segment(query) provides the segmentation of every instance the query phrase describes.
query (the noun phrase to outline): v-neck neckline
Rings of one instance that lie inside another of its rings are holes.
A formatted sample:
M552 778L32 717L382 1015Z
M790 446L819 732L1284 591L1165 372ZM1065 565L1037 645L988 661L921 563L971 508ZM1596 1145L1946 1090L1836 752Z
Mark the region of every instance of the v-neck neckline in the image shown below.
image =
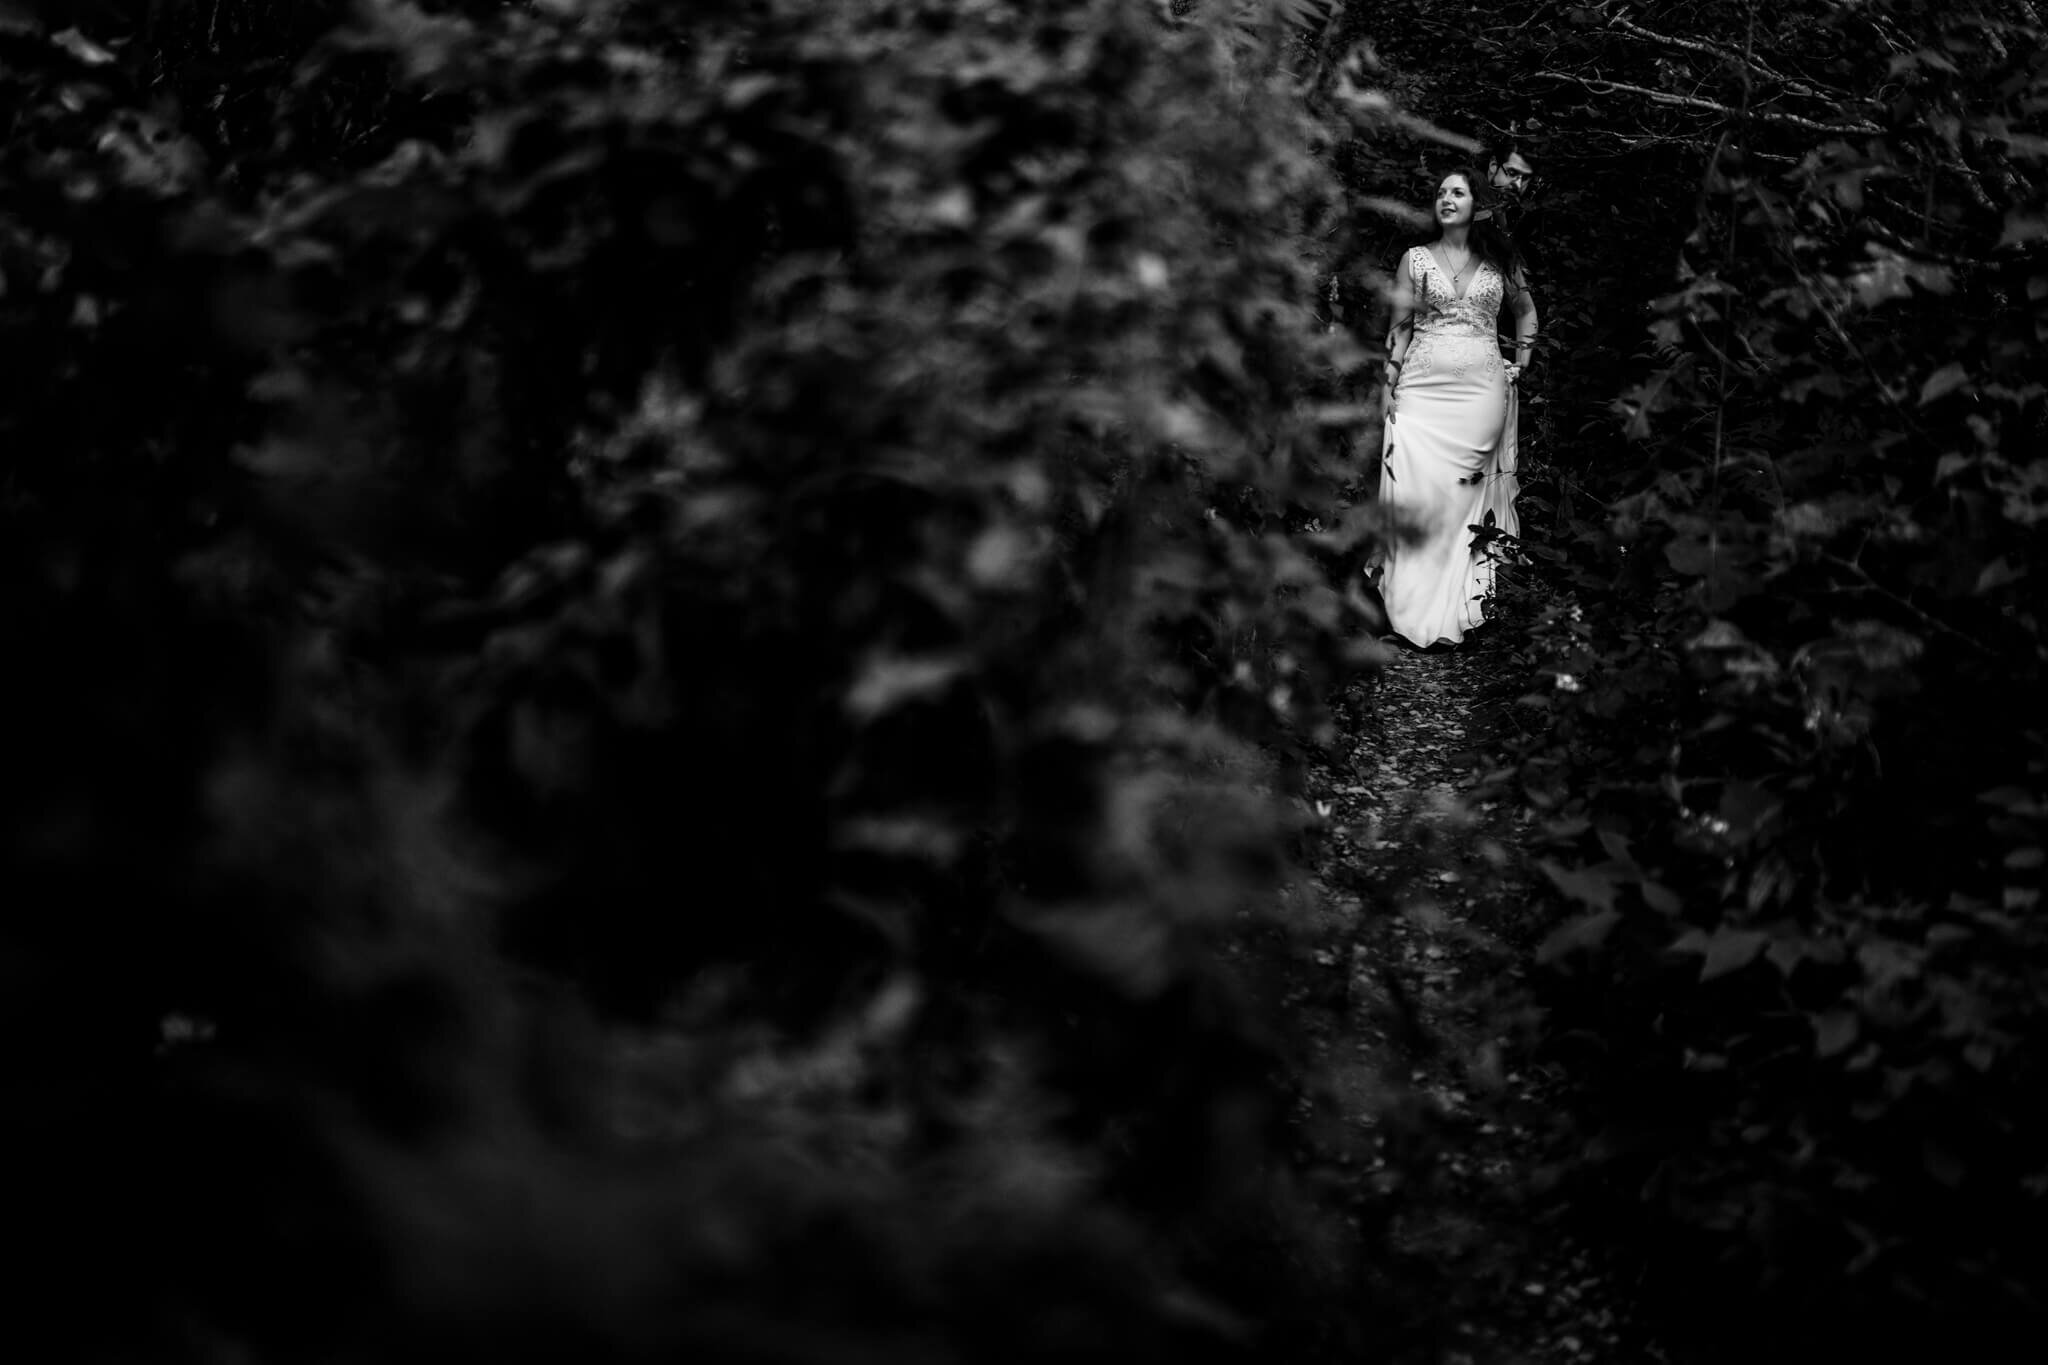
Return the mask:
M1469 263L1474 267L1471 278L1467 280L1463 292L1459 290L1455 277L1445 270L1433 246L1426 246L1422 249L1434 268L1450 282L1453 302L1463 302L1476 282L1479 271L1485 267L1486 262L1476 257L1476 252L1472 255Z

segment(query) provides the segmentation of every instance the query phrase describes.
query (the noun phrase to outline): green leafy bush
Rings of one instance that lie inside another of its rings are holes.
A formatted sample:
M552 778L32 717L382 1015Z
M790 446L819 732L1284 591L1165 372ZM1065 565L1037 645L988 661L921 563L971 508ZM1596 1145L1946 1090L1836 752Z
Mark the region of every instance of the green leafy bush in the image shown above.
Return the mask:
M1651 332L1659 363L1622 401L1640 463L1589 477L1616 491L1609 517L1561 516L1564 598L1541 625L1539 690L1528 697L1520 773L1529 799L1550 815L1548 880L1575 915L1548 939L1553 1041L1574 1068L1591 1141L1587 1176L1687 1254L1665 1260L1674 1294L1697 1296L1702 1271L1768 1295L1805 1332L1995 1331L2039 1312L2042 1265L2030 1211L2043 1190L2041 871L2045 803L2041 624L2030 586L2042 567L2043 459L2044 142L2030 130L2048 93L2038 22L2014 6L1773 14L1743 48L1665 23L1659 60L1714 72L1735 115L1698 142L1704 188L1674 290L1657 302ZM1641 48L1611 15L1604 42Z
M1321 1306L1272 1256L1306 1236L1273 1171L1276 1050L1200 948L1213 926L1269 896L1289 834L1253 739L1315 730L1322 694L1357 665L1367 609L1281 528L1285 510L1324 521L1326 553L1356 552L1368 524L1338 517L1339 451L1366 414L1325 401L1364 355L1316 326L1302 224L1324 233L1337 197L1259 27L1119 4L771 4L365 7L309 47L274 29L221 79L273 120L211 122L152 95L153 67L184 50L8 29L0 343L22 401L5 414L9 772L10 1032L43 1188L22 1224L47 1250L30 1299L120 1298L85 1334L103 1352L341 1351L829 1360L878 1351L995 1359L1208 1357L1310 1341ZM132 1229L109 1259L95 1229Z

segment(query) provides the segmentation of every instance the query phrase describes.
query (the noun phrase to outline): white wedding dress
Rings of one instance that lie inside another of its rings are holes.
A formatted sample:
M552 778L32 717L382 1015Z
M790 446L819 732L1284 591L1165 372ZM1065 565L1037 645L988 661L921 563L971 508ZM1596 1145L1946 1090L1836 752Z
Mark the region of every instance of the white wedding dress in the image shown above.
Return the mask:
M1427 248L1415 247L1404 258L1416 301L1413 339L1398 378L1385 424L1380 498L1417 539L1397 531L1383 552L1379 589L1394 633L1419 646L1458 641L1481 622L1493 584L1495 559L1476 548L1473 527L1490 523L1509 536L1520 535L1514 509L1518 402L1506 379L1496 323L1507 285L1495 267L1482 262L1462 297Z

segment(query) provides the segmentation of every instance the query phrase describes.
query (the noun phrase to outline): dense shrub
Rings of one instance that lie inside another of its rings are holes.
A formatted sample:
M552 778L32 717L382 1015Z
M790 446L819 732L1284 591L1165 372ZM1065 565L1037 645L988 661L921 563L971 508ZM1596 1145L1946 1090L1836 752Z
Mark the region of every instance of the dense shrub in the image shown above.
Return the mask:
M1279 722L1309 734L1367 619L1280 520L1317 518L1327 554L1356 552L1367 522L1339 517L1332 457L1366 414L1324 401L1363 353L1313 324L1303 232L1328 235L1336 196L1258 23L1120 4L370 5L328 38L229 25L251 45L207 74L193 42L7 28L1 347L10 369L5 500L10 1054L37 1191L18 1227L44 1250L29 1293L104 1353L599 1356L1181 1358L1290 1346L1290 1218L1272 1171L1274 1049L1198 948L1211 926L1268 898L1288 835L1254 739ZM271 118L211 119L167 99L213 78Z
M1634 102L1644 133L1690 149L1701 185L1651 330L1657 362L1619 405L1636 452L1624 467L1580 471L1616 495L1608 515L1560 514L1559 602L1539 631L1543 668L1528 705L1521 769L1527 797L1550 816L1549 882L1577 914L1548 940L1552 1040L1577 1077L1588 1183L1640 1217L1676 1304L1713 1290L1766 1288L1771 1333L1794 1321L1808 1334L1987 1331L2040 1311L2041 1065L2043 942L2038 926L2044 801L2041 623L2032 589L2043 551L2044 152L2037 121L2048 90L2038 22L2025 7L1880 5L1759 11L1744 43L1710 32L1704 21L1607 14L1560 38L1566 52L1609 56L1580 98ZM1552 48L1542 65L1591 77Z

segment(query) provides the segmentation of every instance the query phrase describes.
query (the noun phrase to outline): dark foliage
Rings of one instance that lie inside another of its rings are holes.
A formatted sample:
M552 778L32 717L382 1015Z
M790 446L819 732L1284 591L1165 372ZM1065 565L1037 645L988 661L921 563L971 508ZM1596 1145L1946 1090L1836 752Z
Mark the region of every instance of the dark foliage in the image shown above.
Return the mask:
M1299 108L1260 74L1284 29L1080 0L1055 6L550 4L290 9L180 7L11 21L4 34L4 488L9 1046L31 1191L15 1226L40 1251L23 1296L89 1355L659 1358L1191 1359L1305 1347L1321 1311L1266 1266L1308 1230L1274 1159L1275 1048L1200 947L1215 924L1268 898L1288 835L1256 737L1319 724L1318 697L1357 664L1363 604L1278 529L1281 508L1337 522L1331 450L1366 414L1310 400L1364 354L1310 324L1313 283L1293 234L1337 206Z
M1741 1304L1726 1328L1791 1352L1984 1336L2039 1321L2043 999L2042 548L2048 43L2029 3L1572 6L1050 3L229 3L0 4L0 615L8 1050L29 1340L53 1323L87 1356L1087 1359L1349 1358L1427 1310L1377 1297L1339 1213L1310 1208L1279 1169L1283 1052L1207 952L1217 926L1273 907L1299 827L1284 799L1341 683L1373 658L1355 567L1373 541L1369 351L1379 279L1447 161L1520 147L1539 183L1505 210L1545 318L1524 414L1527 533L1513 591L1538 603L1514 769L1541 831L1545 1048L1569 1079L1573 1209L1637 1248L1685 1329L1698 1302Z
M1433 86L1424 107L1490 126L1540 166L1543 190L1522 214L1546 310L1548 439L1535 443L1534 570L1556 599L1536 631L1537 690L1524 699L1520 767L1526 798L1548 818L1543 868L1566 914L1537 954L1550 969L1549 1046L1574 1077L1586 1155L1572 1195L1643 1246L1681 1330L1746 1336L1800 1357L1825 1349L1988 1340L2038 1317L2042 1035L2043 647L2034 585L2043 553L2044 153L2038 122L2048 96L2039 17L2028 5L1583 7L1477 36L1507 80ZM1702 1300L1747 1305L1717 1325L1701 1320ZM1645 346L1628 311L1654 294ZM1620 392L1612 426L1594 408Z

